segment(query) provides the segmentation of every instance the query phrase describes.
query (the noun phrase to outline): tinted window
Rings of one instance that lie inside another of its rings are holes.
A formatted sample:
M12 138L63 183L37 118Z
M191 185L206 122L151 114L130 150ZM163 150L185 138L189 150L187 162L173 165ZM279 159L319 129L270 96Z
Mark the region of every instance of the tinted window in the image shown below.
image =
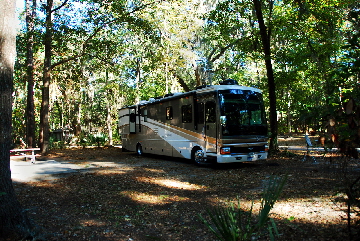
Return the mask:
M134 123L135 121L136 123L136 115L133 113L131 113L130 116L130 122Z
M173 118L173 111L172 106L168 106L167 108L166 106L166 120L172 120Z
M145 109L143 110L144 122L147 122L147 109Z
M191 123L192 121L192 106L190 105L186 105L182 106L182 122L185 123Z
M216 121L216 106L215 102L210 101L206 103L205 108L206 122L209 123L215 123Z
M197 111L198 119L198 124L203 124L204 122L204 103L198 103L198 111L197 109L198 113Z

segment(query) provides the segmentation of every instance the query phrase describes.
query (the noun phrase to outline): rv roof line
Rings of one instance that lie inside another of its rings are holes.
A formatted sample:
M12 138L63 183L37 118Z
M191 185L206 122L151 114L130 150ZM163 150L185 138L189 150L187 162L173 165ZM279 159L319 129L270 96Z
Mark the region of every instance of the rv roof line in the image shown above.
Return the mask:
M167 93L169 94L165 94L164 97L164 98L169 97L175 95L172 93Z
M176 93L171 93L164 95L164 98L178 95L183 94L185 93L182 92L174 92Z
M238 81L232 79L229 79L222 81L218 84L221 85L239 85L238 82ZM214 86L216 85L200 85L202 86L197 86L196 89L200 89L208 87Z
M207 88L205 87L210 87L212 85L200 85L202 86L197 86L196 89Z
M170 93L166 94L163 96L153 97L149 98L149 100L145 102L151 102L165 98L175 96L182 94L183 94L185 93L177 92L175 93Z

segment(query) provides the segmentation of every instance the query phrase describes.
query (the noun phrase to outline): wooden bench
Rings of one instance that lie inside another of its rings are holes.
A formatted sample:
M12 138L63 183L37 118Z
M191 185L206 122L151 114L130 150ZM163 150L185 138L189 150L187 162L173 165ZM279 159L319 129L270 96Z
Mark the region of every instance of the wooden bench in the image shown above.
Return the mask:
M31 159L31 163L34 164L35 164L36 158L35 160L36 156L40 156L35 154L35 151L40 151L40 148L30 148L26 149L14 149L10 150L10 153L20 153L21 157L29 158L28 157ZM31 154L26 154L29 152L31 152Z

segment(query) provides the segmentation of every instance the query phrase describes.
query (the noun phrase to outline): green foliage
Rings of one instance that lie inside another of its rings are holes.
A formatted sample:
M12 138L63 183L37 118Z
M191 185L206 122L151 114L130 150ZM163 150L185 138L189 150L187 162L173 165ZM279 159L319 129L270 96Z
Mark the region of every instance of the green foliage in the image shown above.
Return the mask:
M202 219L211 231L215 234L218 239L223 240L229 241L246 240L250 239L253 233L251 228L252 216L252 208L248 213L241 210L240 207L240 202L237 209L231 204L230 208L225 208L221 207L215 208L210 212L208 212L212 223L215 227L215 230L212 225L202 218ZM242 223L241 220L245 220Z
M91 142L92 143L96 143L99 148L101 145L105 145L105 144L108 139L106 135L101 133L96 133L98 134L90 135L89 134L89 138Z
M67 146L64 141L57 141L54 137L50 137L49 144L49 148L50 150L55 149L63 149Z
M78 139L78 143L83 147L95 145L98 147L105 145L108 140L108 138L105 134L101 133L92 134L90 133L82 132L79 137Z
M253 203L249 211L242 210L240 206L240 200L238 199L237 207L230 203L230 207L215 207L214 209L207 212L210 218L210 221L208 221L200 215L200 219L204 222L211 232L220 240L226 241L253 240L258 238L264 230L267 230L271 240L274 240L275 236L279 234L273 219L269 217L271 210L278 199L285 184L287 177L281 177L271 176L264 184L264 189L261 201L261 207L259 213L255 214L253 211Z

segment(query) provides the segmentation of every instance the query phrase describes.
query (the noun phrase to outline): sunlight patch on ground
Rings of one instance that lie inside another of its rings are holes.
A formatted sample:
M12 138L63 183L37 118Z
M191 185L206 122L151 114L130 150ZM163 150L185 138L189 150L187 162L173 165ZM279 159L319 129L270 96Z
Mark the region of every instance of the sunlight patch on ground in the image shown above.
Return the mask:
M341 202L334 203L329 197L313 197L315 198L299 199L289 199L285 201L277 201L273 207L270 212L272 218L287 219L296 222L322 224L334 223L338 224L346 222L346 204ZM253 208L253 213L258 213L260 208L260 200L254 201ZM251 202L241 202L241 205L244 210L249 210L251 207Z
M324 198L312 198L307 200L295 200L279 201L275 203L274 207L271 212L282 218L291 219L297 221L312 223L343 223L346 216L346 212L345 214L346 207L344 203L333 203L330 199Z
M334 201L333 197L327 196L322 196L320 197L290 199L277 201L270 212L270 217L277 219L286 219L292 222L309 223L325 225L326 224L346 224L346 211L347 205L343 202L338 202ZM240 204L240 208L245 211L251 210L254 215L258 214L261 207L261 200L252 200L254 201L240 199L240 202L237 200L230 201L214 196L208 200L218 206L228 207L232 204L236 207ZM352 220L357 219L354 211L352 214Z
M163 170L151 168L144 168L144 172L145 171L156 173L165 173L165 171Z
M130 198L135 201L144 203L149 204L163 204L180 201L186 201L190 199L185 197L180 197L176 195L175 196L165 195L167 194L154 195L147 193L132 191L123 191L125 192L121 192L121 194Z
M168 179L147 179L146 182L148 182L162 186L170 188L182 189L187 190L200 190L206 188L205 186L193 184L176 180ZM143 179L142 181L144 181Z
M99 226L104 226L105 224L106 223L93 219L89 219L87 220L81 220L80 224L84 227Z
M106 175L111 175L115 174L117 175L122 174L126 174L128 172L133 171L136 169L132 167L115 167L111 169L99 170L97 170L98 175L99 174Z

